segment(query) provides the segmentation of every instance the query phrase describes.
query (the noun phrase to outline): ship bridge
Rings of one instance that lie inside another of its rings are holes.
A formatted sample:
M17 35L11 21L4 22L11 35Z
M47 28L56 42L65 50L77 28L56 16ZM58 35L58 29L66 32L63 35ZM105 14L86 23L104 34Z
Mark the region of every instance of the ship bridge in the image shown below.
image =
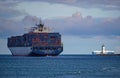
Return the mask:
M48 27L45 27L43 23L41 21L41 19L39 24L36 24L36 27L32 27L30 30L30 32L35 33L50 33L51 31L52 30Z

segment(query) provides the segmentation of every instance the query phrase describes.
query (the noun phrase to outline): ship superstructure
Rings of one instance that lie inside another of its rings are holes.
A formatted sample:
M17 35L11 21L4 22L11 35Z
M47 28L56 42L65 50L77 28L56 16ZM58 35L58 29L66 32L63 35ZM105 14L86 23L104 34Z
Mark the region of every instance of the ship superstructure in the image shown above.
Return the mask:
M10 50L13 56L14 55L21 55L25 56L23 55L27 56L30 55L47 56L45 55L51 56L55 56L60 54L63 50L63 43L61 41L61 35L57 32L52 32L51 33L50 28L46 27L43 26L45 25L41 23L41 22L40 20L40 24L36 25L36 27L32 27L29 32L24 34L20 36L13 36L9 38L8 39L8 47Z

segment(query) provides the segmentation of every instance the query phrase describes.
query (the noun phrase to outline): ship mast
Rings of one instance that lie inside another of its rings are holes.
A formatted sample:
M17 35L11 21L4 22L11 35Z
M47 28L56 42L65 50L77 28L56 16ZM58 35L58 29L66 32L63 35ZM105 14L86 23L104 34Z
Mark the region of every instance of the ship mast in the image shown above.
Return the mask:
M42 32L44 27L44 24L42 24L41 18L40 21L38 25L36 23L36 26L40 29L38 30Z

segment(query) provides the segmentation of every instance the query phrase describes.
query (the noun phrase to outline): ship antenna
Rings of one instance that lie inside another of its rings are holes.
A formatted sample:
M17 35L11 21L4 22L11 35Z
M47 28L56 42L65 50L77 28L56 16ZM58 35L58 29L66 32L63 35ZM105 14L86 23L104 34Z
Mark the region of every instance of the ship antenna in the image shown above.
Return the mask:
M36 24L36 26L41 27L43 28L44 26L44 24L42 24L41 18L39 24Z
M40 18L39 24L36 24L37 27L40 28L39 31L43 31L44 25L43 23L42 25L42 20Z

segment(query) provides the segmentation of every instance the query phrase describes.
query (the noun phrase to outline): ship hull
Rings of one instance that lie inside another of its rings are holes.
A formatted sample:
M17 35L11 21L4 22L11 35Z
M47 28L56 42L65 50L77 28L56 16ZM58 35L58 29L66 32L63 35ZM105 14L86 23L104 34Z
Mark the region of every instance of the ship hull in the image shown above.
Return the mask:
M39 49L35 51L31 48L33 47L9 47L10 51L11 51L12 55L17 56L56 56L60 54L63 50L63 48L56 50L41 50ZM60 48L60 47L59 46L59 48Z
M32 47L32 53L33 55L44 56L56 56L60 54L63 50L63 47L59 46L53 47L55 46L47 46L43 47L41 46L35 46L37 47Z
M17 56L27 56L31 54L31 47L9 47L10 51L11 51L12 55Z

